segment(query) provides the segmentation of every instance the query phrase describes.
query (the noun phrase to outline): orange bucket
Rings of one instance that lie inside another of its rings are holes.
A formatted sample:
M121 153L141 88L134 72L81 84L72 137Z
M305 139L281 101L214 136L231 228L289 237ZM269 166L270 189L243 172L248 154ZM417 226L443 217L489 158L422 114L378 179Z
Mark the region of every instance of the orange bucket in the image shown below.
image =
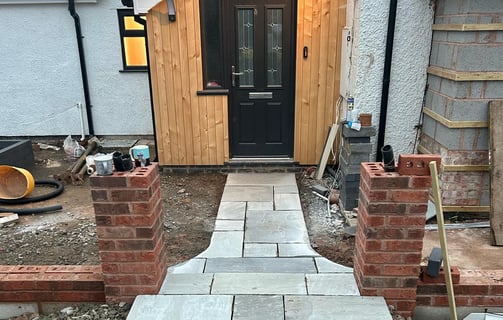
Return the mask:
M0 165L0 198L5 199L19 199L27 196L33 191L35 184L34 179L32 175L29 171L25 169L12 166L4 165Z

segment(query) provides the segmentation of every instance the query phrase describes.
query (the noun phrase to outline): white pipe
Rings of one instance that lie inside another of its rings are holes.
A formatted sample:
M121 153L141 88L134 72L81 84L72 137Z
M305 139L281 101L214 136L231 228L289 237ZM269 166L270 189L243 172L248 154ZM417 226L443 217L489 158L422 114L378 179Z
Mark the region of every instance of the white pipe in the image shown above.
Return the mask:
M85 129L84 116L84 112L83 107L81 102L77 102L77 108L81 109L80 110L81 128L81 141L85 140Z

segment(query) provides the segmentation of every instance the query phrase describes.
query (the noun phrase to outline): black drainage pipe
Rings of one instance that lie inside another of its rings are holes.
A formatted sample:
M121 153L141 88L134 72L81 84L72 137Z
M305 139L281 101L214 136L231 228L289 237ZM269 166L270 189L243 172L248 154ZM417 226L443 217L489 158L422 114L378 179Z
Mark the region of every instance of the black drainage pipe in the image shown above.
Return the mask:
M376 162L382 162L382 155L379 151L383 148L384 144L386 124L388 104L390 78L392 58L395 27L396 22L397 0L390 0L390 7L388 19L388 24L385 56L383 80L380 111L379 124L377 142Z
M75 0L68 0L69 5L68 9L70 13L74 20L76 32L77 43L78 47L81 70L83 87L87 118L89 134L90 136L94 136L94 128L92 114L91 110L92 106L90 96L86 65L83 43L82 39L83 39L80 22L80 18L75 9Z

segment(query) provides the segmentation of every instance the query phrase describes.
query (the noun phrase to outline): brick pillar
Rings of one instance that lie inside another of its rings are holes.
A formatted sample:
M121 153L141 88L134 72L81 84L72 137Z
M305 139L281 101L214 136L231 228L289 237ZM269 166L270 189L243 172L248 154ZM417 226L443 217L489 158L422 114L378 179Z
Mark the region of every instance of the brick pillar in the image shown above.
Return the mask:
M356 280L362 295L383 296L388 304L393 306L396 313L404 317L411 317L416 301L416 292L422 254L425 220L431 180L428 168L426 171L428 175L407 175L396 172L385 172L381 163L374 163L370 162L361 164L361 177L354 265L354 271ZM441 157L431 157L426 159L438 159ZM427 167L427 160L421 163Z
M137 295L144 294L157 294L167 272L167 257L164 242L160 180L157 163L153 164L147 167L137 168L132 172L116 172L108 176L100 176L94 175L90 177L90 182L96 220L100 254L107 302L132 302Z
M370 141L370 137L376 135L376 128L371 126L362 126L360 131L353 130L348 127L346 123L342 127L342 135L343 141L339 160L342 177L340 192L340 203L343 210L349 211L358 206L358 197L360 181L360 164L363 162L368 162L372 149L372 145Z

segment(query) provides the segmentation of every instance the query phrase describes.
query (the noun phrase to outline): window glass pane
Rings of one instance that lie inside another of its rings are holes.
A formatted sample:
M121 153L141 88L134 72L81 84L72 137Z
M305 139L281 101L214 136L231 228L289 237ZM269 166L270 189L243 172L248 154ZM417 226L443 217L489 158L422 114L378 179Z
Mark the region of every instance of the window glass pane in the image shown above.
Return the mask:
M124 19L125 30L144 30L144 26L139 23L138 23L135 21L133 16L125 16Z
M126 61L126 65L131 66L147 66L147 60L145 46L145 38L141 37L123 37L125 54Z
M221 44L220 21L220 11L219 0L205 0L200 2L202 10L202 20L203 54L204 72L205 88L223 88L223 80Z
M246 87L254 85L254 68L253 61L254 39L253 37L254 33L254 9L238 9L238 17L237 21L238 27L238 63L239 67L237 71L244 74L239 77L239 84L241 87L246 86Z
M282 83L282 52L283 47L282 38L282 31L283 9L268 9L267 12L267 86L280 86Z

